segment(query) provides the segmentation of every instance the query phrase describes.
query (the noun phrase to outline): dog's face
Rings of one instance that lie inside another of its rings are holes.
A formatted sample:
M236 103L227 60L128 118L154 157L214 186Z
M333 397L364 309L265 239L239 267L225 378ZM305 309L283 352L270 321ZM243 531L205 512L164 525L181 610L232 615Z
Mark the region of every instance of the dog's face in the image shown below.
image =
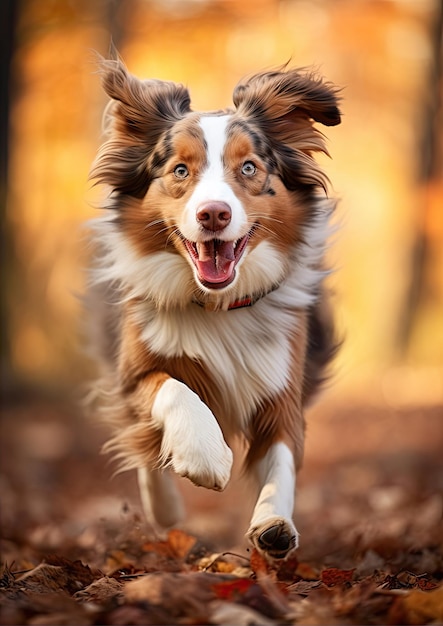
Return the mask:
M104 87L114 102L110 110L111 120L110 138L100 150L92 175L112 187L119 228L135 253L143 257L166 252L177 255L200 293L213 294L236 291L244 294L267 290L282 280L287 268L289 251L302 237L303 228L309 221L315 208L314 198L320 188L325 188L327 179L312 157L313 152L326 151L322 135L313 126L313 121L335 126L340 120L335 89L318 79L292 71L259 74L238 85L234 93L235 110L215 113L192 113L188 93L181 85L158 81L140 81L129 75L121 63L105 62L104 67Z

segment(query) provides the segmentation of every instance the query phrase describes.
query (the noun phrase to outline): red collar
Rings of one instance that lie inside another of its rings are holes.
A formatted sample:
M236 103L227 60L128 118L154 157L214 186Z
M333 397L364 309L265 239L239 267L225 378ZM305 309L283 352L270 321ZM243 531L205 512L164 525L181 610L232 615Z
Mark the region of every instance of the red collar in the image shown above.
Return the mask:
M237 300L229 304L228 309L229 310L241 308L248 307L252 306L256 301L250 296L246 296L242 298Z
M271 288L267 291L254 296L247 295L232 302L228 306L228 311L252 306L261 299L273 291L275 291L279 287L278 283ZM217 309L210 303L205 303L198 300L194 298L193 302L208 311L213 311Z

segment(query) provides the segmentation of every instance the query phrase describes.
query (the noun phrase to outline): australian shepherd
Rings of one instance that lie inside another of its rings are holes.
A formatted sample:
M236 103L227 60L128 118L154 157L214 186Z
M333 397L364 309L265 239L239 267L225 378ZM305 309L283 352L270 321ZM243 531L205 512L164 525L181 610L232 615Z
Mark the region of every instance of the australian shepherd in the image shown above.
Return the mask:
M102 410L114 433L105 448L120 458L122 469L137 469L144 509L150 520L166 527L180 520L183 507L171 473L176 473L207 489L223 490L229 481L233 457L230 445L237 436L246 441L245 469L255 480L257 495L247 536L254 547L270 559L285 558L298 546L298 534L293 521L296 473L302 461L305 425L304 408L319 386L336 348L327 295L322 284L327 271L324 258L335 201L327 196L328 179L312 155L326 151L324 136L314 124L339 125L338 90L311 72L284 68L252 75L238 84L233 93L234 108L202 113L191 110L189 91L178 83L134 78L120 61L102 61L103 88L111 99L106 115L107 136L92 167L92 178L110 189L103 214L93 225L98 252L93 278L96 338L100 345Z

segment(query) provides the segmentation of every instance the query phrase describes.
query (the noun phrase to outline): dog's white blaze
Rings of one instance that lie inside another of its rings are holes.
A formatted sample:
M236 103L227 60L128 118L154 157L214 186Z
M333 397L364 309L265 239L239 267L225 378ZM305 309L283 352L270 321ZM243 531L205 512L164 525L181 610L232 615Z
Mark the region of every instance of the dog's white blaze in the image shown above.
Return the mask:
M224 116L202 116L199 123L202 130L207 149L207 166L203 173L186 205L183 217L179 227L183 235L191 241L201 241L210 237L202 237L196 215L198 208L203 202L212 201L226 202L230 206L232 213L231 222L223 231L219 238L225 241L235 241L247 233L247 217L241 202L225 179L225 173L223 159L223 154L227 136L226 131L230 116L225 114Z
M183 476L187 477L198 485L216 489L224 489L229 479L233 458L232 452L225 442L220 427L213 414L194 392L181 382L171 378L164 382L157 393L152 409L151 416L154 425L163 430L161 453L162 459L165 463L169 459L174 471Z

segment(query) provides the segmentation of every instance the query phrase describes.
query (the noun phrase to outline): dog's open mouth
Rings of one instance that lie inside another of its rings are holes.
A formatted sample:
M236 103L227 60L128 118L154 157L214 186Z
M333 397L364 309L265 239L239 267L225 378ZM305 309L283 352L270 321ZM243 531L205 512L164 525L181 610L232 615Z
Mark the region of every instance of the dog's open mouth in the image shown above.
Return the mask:
M214 239L203 242L192 242L183 238L184 243L192 261L196 267L199 279L203 286L212 289L221 289L231 284L235 277L235 268L243 253L247 245L251 232L236 241L223 241L218 239Z

